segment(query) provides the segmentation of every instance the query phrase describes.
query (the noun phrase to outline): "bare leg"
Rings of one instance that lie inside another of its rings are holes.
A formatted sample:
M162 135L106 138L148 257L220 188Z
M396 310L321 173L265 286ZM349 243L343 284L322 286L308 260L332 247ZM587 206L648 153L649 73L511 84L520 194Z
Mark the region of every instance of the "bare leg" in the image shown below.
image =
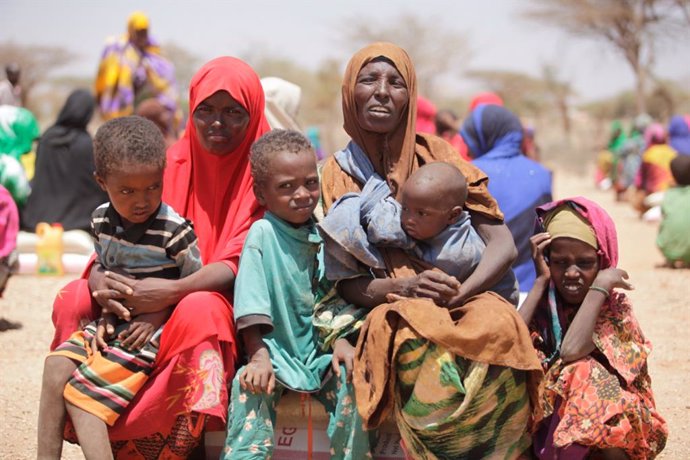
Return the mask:
M112 460L113 457L108 435L107 426L105 422L94 415L66 402L65 405L74 425L78 440L86 460Z
M63 394L66 383L78 365L68 358L60 356L48 356L45 361L42 382L39 410L37 456L38 460L60 459L61 455L66 412Z

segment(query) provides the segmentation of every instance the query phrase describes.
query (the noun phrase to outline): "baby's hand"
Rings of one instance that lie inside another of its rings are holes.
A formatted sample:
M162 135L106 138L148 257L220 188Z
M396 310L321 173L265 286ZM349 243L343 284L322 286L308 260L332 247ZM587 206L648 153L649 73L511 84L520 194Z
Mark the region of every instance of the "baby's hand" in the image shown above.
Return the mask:
M115 331L115 326L117 318L114 314L106 313L98 321L98 323L95 336L91 339L91 348L93 353L107 349L107 342L113 335Z
M629 277L628 273L624 270L617 268L607 268L609 269L600 270L591 286L597 286L605 289L610 293L615 288L620 288L628 290L633 290L634 286L627 281L626 281Z
M241 388L252 393L258 393L271 394L275 387L275 375L273 371L272 365L268 351L265 347L260 347L252 356L250 362L246 365L239 378Z
M355 349L346 339L337 339L333 345L332 366L333 371L338 378L340 378L340 364L344 363L346 371L347 382L351 382L353 366Z

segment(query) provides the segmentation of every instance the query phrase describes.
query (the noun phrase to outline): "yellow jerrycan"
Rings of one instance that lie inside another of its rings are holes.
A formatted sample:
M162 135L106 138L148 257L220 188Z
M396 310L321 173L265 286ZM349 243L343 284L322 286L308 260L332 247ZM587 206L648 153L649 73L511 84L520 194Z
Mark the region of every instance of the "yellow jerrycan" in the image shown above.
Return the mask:
M38 238L36 245L36 254L37 258L36 269L37 274L42 275L64 275L64 268L62 260L63 250L63 240L62 242L63 229L62 225L58 223L50 224L41 221L36 228L36 234Z

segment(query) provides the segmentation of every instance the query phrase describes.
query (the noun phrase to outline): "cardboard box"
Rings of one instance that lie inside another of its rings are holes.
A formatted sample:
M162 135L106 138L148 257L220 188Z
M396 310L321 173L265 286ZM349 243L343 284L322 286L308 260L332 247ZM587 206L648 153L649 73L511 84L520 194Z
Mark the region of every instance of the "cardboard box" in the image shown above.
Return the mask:
M308 428L308 409L297 393L289 393L280 400L275 431L275 444L273 460L305 460L309 457ZM328 415L318 401L311 399L313 444L311 450L313 460L330 460L330 443L326 432L328 421ZM381 427L377 444L373 450L374 459L381 460L397 460L405 458L400 442L400 436L394 423L389 421ZM219 431L205 433L205 443L206 459L217 459L223 449L226 433Z

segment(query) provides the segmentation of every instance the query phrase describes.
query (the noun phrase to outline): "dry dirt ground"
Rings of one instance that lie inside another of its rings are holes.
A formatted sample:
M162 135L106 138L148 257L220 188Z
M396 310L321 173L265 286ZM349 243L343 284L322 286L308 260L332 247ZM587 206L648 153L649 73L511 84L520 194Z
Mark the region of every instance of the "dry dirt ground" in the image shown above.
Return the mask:
M562 170L555 174L555 197L560 198L576 195L584 195L603 205L611 214L617 224L621 254L620 267L627 270L636 289L630 293L641 325L655 347L650 360L650 370L659 411L668 421L670 436L667 446L660 459L690 459L690 399L687 394L690 381L690 338L687 332L690 325L690 270L675 270L656 268L663 261L654 244L657 225L640 222L628 204L613 202L612 193L594 190L589 178L578 177ZM21 329L0 331L0 459L27 459L35 457L37 415L43 359L51 339L53 328L50 320L52 300L59 288L72 278L44 278L22 275L11 279L4 298L0 300L0 318L22 324ZM79 448L66 444L62 458L77 459L82 458Z

